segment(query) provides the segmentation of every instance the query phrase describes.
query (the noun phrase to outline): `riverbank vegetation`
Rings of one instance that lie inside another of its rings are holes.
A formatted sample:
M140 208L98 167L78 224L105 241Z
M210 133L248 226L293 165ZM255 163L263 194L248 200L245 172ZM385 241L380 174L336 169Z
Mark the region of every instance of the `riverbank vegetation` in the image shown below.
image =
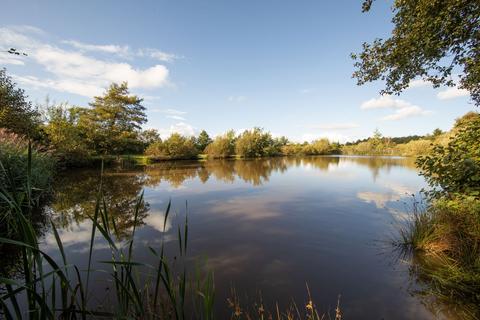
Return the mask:
M428 154L417 159L417 164L431 188L426 192L430 202L425 209L415 212L413 218L401 231L401 245L415 256L424 283L438 297L448 297L470 310L466 316L473 319L480 317L480 255L480 114L470 113L457 120L447 144L436 143Z
M22 207L38 207L50 192L55 168L55 161L50 152L40 145L30 143L22 136L8 132L4 129L0 129L0 194L3 195L0 199L0 234L13 237L19 233L16 215L13 205L18 205ZM28 193L23 191L29 189Z
M404 137L383 137L378 130L369 138L343 144L322 138L313 141L293 142L284 137L274 137L270 132L258 127L238 133L232 130L212 138L204 129L196 136L183 136L177 132L162 138L156 129L141 129L148 120L140 97L130 94L127 83L113 84L105 91L104 95L95 97L88 107L71 106L66 103L52 103L48 100L43 104L34 107L29 101L23 90L19 89L3 69L0 74L2 109L0 116L0 126L12 133L18 134L48 148L60 167L73 167L97 165L102 158L106 163L123 159L138 159L143 163L151 161L210 158L251 158L281 156L330 155L338 154L357 155L386 155L415 156L428 153L433 143L445 138L446 134L437 129L431 135Z

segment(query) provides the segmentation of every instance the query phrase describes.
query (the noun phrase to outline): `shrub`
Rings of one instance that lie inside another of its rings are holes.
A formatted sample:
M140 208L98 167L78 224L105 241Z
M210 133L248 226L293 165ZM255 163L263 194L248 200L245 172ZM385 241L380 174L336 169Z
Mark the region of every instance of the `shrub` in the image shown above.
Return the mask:
M238 138L235 145L235 150L236 154L242 157L249 158L261 157L266 156L272 156L280 154L280 146L276 144L270 133L266 132L259 128L255 128L253 129L244 131Z
M428 154L431 151L432 147L432 142L431 140L423 139L418 139L420 140L416 140L408 141L410 142L404 144L400 144L395 147L395 153L399 155L406 156L415 156Z
M207 157L216 158L225 158L230 157L235 155L235 135L233 131L230 131L225 134L217 137L206 147L204 152L209 156Z
M9 235L8 234L12 233L11 227L12 215L14 212L12 208L13 203L26 207L39 206L41 200L49 193L55 167L55 161L50 152L44 150L41 146L35 145L31 147L31 152L29 157L29 145L27 139L16 134L7 132L5 129L0 129L0 229L0 233ZM27 193L26 190L33 190Z
M52 147L56 157L61 164L68 166L75 166L89 164L92 160L92 151L89 151L81 128L77 125L78 115L75 110L75 108L69 108L66 104L52 105L46 105L48 122L44 127L44 131L47 135L49 144Z
M303 153L307 155L327 155L332 153L333 149L328 139L318 139L320 140L316 140L309 144L304 146L302 150Z
M462 197L453 199L440 199L435 201L425 211L416 213L413 219L401 233L402 238L401 243L405 249L413 252L415 265L414 272L421 283L426 284L430 294L434 293L436 297L450 297L449 301L455 301L469 312L469 317L476 319L480 316L480 296L477 291L480 286L480 201L470 197Z
M302 150L304 146L300 144L295 143L291 143L281 147L281 153L284 155L297 155L302 154Z
M159 140L159 141L153 143L146 149L145 154L151 156L155 157L159 159L190 159L195 158L198 154L198 150L196 149L194 141L192 139L182 136L177 133L173 133L169 138L164 141Z
M426 178L428 182L434 189L432 193L438 196L445 195L450 196L454 194L459 194L472 196L480 198L480 115L477 113L469 113L466 118L464 117L458 120L447 146L436 144L433 148L430 154L417 158L417 165L421 170L421 174Z

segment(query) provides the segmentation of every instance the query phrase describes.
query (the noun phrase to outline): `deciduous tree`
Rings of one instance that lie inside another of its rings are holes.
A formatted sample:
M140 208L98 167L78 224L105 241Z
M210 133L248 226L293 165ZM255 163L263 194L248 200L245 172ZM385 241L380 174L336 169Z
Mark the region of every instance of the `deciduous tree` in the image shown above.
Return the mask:
M371 43L364 43L362 52L358 54L351 54L355 61L356 71L352 74L358 81L358 85L377 80L385 80L385 87L380 93L385 94L397 94L408 87L411 81L419 77L430 82L436 87L442 85L455 86L456 82L452 75L459 73L459 86L469 91L473 101L478 106L480 102L480 2L476 0L394 0L392 7L394 16L392 20L394 27L390 37L386 39L376 39ZM363 11L369 11L374 0L366 0L363 6Z

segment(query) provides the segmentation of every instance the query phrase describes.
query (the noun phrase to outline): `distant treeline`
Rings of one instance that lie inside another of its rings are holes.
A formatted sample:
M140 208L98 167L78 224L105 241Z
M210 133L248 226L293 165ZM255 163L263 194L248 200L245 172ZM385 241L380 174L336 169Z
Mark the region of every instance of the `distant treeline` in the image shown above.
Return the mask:
M432 142L437 142L447 135L437 128L431 135L390 138L384 137L377 129L371 137L353 142L342 144L323 138L310 142L297 143L290 141L285 137L276 137L260 128L255 128L238 133L232 130L213 138L204 130L197 136L182 136L176 132L163 140L156 129L143 130L142 125L148 121L141 98L130 93L126 83L111 85L102 96L95 97L88 107L71 106L66 104L52 104L48 102L39 106L33 106L28 100L23 90L19 89L3 68L0 72L1 93L0 98L0 127L16 135L17 140L25 137L34 141L39 148L48 149L51 156L59 163L65 166L80 166L92 164L95 159L123 155L144 155L154 160L209 158L227 158L231 157L250 158L279 156L351 154L364 155L400 155L413 156L427 153L431 148ZM4 134L5 139L10 135Z
M146 148L145 154L157 159L171 159L194 158L202 155L209 158L227 158L232 157L249 158L268 157L286 155L327 155L340 153L340 144L328 142L328 139L321 139L308 143L292 143L285 137L272 137L271 133L267 132L260 128L255 128L245 131L237 135L232 129L224 134L211 139L206 131L202 131L198 137L185 137L175 133L165 140L159 138Z
M386 155L409 156L415 156L428 154L431 150L433 145L437 143L445 143L450 135L450 133L446 133L439 129L435 129L432 133L424 136L415 135L402 137L383 137L381 133L376 129L371 137L353 142L348 142L341 147L342 154L355 155Z

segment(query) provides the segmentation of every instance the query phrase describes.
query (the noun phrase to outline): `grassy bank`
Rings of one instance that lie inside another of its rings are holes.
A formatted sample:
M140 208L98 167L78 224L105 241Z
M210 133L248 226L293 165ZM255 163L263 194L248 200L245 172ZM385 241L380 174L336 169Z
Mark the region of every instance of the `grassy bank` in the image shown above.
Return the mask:
M463 312L466 319L480 319L480 201L470 198L462 199L448 200L442 199L434 202L424 210L415 213L412 220L401 230L401 239L399 243L403 250L411 254L414 259L414 272L419 280L426 288L426 292L443 301L448 301L450 305L454 302Z
M20 232L18 222L16 215L18 210L23 210L28 209L29 215L32 209L39 207L44 199L50 194L52 182L55 170L55 159L49 152L39 145L31 144L26 138L0 129L0 234L12 237L16 235Z
M450 137L448 143L434 145L428 154L416 160L421 173L430 185L430 189L426 193L430 201L429 206L423 211L414 213L413 218L401 232L401 245L408 251L413 253L417 261L422 280L437 297L448 297L453 301L468 307L472 311L466 316L476 319L480 318L480 130L480 115L476 113L471 113L457 120Z

